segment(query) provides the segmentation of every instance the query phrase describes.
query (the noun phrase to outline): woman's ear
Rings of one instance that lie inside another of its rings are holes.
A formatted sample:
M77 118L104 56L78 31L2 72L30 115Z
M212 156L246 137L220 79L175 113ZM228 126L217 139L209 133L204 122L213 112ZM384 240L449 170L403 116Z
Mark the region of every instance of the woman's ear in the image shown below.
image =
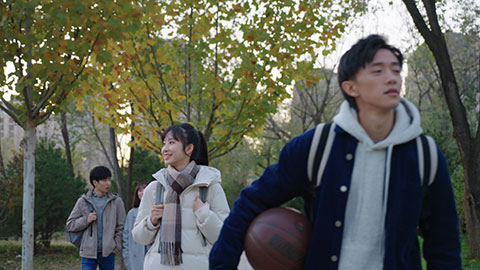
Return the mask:
M193 144L189 144L185 149L185 153L189 156L191 156L191 153L192 155L194 149L194 145Z
M356 97L358 96L358 92L356 91L355 82L352 80L346 80L348 81L343 81L341 85L342 89L346 92L345 93L352 97Z

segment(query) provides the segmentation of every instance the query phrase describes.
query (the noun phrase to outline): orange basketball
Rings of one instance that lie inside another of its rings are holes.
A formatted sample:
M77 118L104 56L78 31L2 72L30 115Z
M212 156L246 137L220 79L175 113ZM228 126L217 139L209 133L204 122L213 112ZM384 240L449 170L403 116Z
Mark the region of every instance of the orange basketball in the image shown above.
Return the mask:
M248 228L244 243L245 252L249 262L257 270L269 270L273 269L277 270L288 269L303 269L304 262L307 254L312 231L312 226L309 220L301 214L293 210L282 207L277 207L266 210L257 216L252 222Z

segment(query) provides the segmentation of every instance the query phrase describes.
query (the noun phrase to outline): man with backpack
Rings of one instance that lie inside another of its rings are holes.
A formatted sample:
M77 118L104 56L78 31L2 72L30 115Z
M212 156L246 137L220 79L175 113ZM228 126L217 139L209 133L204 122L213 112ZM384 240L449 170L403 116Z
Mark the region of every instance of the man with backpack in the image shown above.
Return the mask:
M261 177L243 190L224 224L219 237L210 254L210 269L236 269L247 229L254 217L266 209L279 206L298 195L305 199L305 208L313 224L313 231L304 269L336 269L347 270L370 269L422 269L418 233L423 237L423 253L428 269L461 269L458 221L449 175L444 156L429 137L422 135L420 114L414 105L400 95L402 80L400 74L404 58L398 49L386 43L385 39L378 35L372 35L360 40L342 56L338 69L338 82L345 99L332 123L322 124L290 141L281 151L278 163L266 169Z
M115 252L122 251L122 235L125 218L125 211L124 204L121 198L110 191L111 179L111 173L109 169L103 166L97 166L90 171L90 182L94 188L83 195L78 199L71 213L67 220L66 226L68 231L84 231L80 246L80 255L82 259L82 270L96 270L98 265L100 270L113 270L115 265Z

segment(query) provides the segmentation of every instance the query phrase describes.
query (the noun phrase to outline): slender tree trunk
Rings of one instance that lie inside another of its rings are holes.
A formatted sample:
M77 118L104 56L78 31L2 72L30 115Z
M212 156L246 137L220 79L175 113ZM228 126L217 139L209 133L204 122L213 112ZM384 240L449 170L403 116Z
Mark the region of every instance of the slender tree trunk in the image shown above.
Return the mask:
M130 149L130 153L128 169L128 177L126 186L127 188L127 198L126 209L130 209L130 207L132 204L133 197L132 196L133 171L133 166L135 162L134 156L135 158L135 152L134 147L131 147ZM128 202L128 206L127 204Z
M36 133L36 123L32 114L32 85L28 85L22 89L26 104L27 110L27 115L28 119L23 126L24 130L24 138L25 142L24 155L24 177L22 223L22 270L33 270L34 240L34 211L35 189L35 155ZM29 72L32 66L32 49L31 45L27 45L27 58L26 63L27 71L26 78L33 78ZM31 30L31 15L26 12L25 29L25 33L27 40L30 36ZM19 73L23 75L22 70L18 70Z
M71 149L67 124L67 117L66 112L62 112L61 115L61 131L65 146L65 150L66 156L67 161L71 168L71 173L73 177L74 171L74 170L71 153Z
M117 188L119 196L123 199L125 199L125 195L123 191L123 178L121 170L119 164L117 156L117 140L116 133L115 129L110 127L109 129L110 135L110 145L112 157L112 163L116 180Z
M131 204L133 199L132 194L133 173L133 168L135 161L135 148L133 143L135 139L135 138L132 134L131 137L131 143L132 147L130 147L130 154L128 166L128 171L127 188L127 192L128 206L126 206L126 209L130 209ZM135 125L133 122L132 127L132 132ZM133 134L133 132L130 133Z
M24 137L25 141L24 158L24 176L23 199L22 233L22 270L33 270L33 261L34 241L33 237L34 233L34 198L35 184L34 180L35 172L35 165L36 127L31 121L27 121L24 127Z
M133 134L134 134L135 123L132 123L130 132L131 136L131 141L130 154L128 166L128 173L127 186L126 184L127 190L127 202L125 205L126 210L129 209L132 204L133 197L132 194L133 173L133 168L135 161L135 149L134 144L135 138ZM133 107L134 103L132 100L130 106Z
M428 19L428 26L417 7L418 1L408 0L403 0L419 32L420 32L433 55L440 73L440 78L442 83L442 87L449 110L454 131L454 135L461 155L465 178L465 210L466 228L468 236L468 244L471 256L475 258L480 258L480 153L480 123L477 122L477 129L475 138L471 133L470 125L467 119L466 109L461 100L459 90L448 51L445 38L438 22L438 17L436 11L436 4L435 0L422 0Z
M474 197L470 190L471 190L468 185L468 181L465 181L465 185L464 194L465 194L464 201L465 220L466 226L466 230L469 238L476 239L480 239L480 217L478 214L478 210L476 210L476 202ZM476 252L480 252L480 241L469 241L469 249L472 256Z
M0 174L2 174L2 176L6 176L6 172L4 164L4 160L1 146L1 140L0 142Z
M4 191L5 189L6 193L7 194L3 194L4 198L4 202L3 203L0 207L0 225L7 219L9 215L7 210L8 208L9 203L13 195L13 189L11 189L12 185L9 184L13 182L12 178L11 180L7 178L6 170L4 164L4 160L2 152L1 144L1 140L0 142L0 169L1 185L5 185Z

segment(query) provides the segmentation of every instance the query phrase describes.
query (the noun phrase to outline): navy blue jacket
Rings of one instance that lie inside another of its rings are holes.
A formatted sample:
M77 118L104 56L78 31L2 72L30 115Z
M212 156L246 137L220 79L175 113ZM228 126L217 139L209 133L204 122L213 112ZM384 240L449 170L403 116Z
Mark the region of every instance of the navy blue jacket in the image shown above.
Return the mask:
M433 183L426 188L422 187L419 174L416 142L412 141L394 146L391 162L391 170L385 227L386 231L384 269L393 270L422 270L419 244L417 240L418 232L424 237L423 252L429 270L436 269L461 269L460 246L457 216L452 188L444 156L438 149L438 169ZM236 269L240 255L243 249L243 239L250 223L254 217L266 209L278 206L297 196L301 196L308 200L311 189L307 175L307 161L314 130L310 130L289 142L281 151L278 163L267 168L261 177L242 191L229 216L225 221L219 237L210 254L210 269ZM338 269L338 265L342 241L343 224L354 161L357 140L337 126L335 130L336 134L320 187L315 191L313 233L304 269Z

